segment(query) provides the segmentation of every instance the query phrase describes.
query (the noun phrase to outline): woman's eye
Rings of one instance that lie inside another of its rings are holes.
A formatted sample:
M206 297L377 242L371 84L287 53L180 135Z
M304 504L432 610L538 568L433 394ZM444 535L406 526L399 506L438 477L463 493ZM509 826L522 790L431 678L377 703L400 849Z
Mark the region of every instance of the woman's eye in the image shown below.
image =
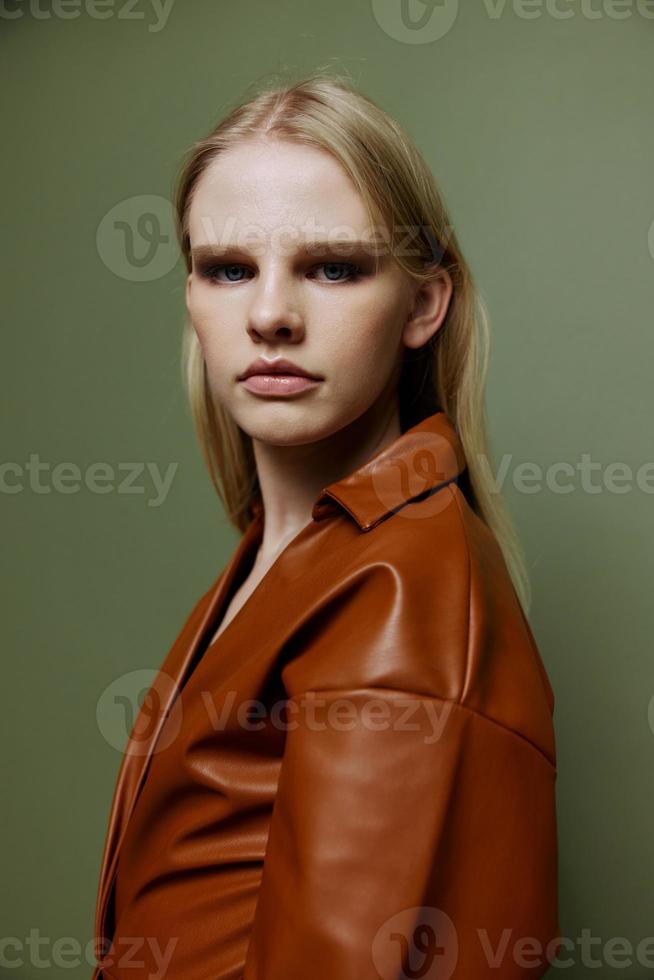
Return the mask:
M224 263L208 267L201 272L202 278L221 283L239 283L245 281L242 275L243 271L248 271L246 266L238 263ZM325 270L326 279L320 280L330 282L353 281L360 276L362 269L356 264L349 262L325 262L316 268ZM225 278L221 277L224 272Z
M202 272L202 277L219 282L230 282L237 283L243 281L241 278L238 278L239 271L243 271L246 267L240 264L234 263L211 266ZM227 276L227 280L218 278L218 273L224 271Z
M361 268L352 263L346 262L327 262L318 267L326 270L327 276L327 280L333 282L346 281L356 279L361 272ZM345 280L338 273L344 270L351 272ZM332 273L335 273L335 277L332 277Z

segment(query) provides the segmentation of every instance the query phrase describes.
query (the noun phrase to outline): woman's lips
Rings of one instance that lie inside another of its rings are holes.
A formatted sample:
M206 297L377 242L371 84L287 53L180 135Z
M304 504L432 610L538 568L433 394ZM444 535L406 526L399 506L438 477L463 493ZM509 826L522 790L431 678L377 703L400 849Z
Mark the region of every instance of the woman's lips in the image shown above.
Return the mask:
M318 386L322 381L297 375L283 374L253 374L239 382L253 393L259 394L283 396L298 393Z

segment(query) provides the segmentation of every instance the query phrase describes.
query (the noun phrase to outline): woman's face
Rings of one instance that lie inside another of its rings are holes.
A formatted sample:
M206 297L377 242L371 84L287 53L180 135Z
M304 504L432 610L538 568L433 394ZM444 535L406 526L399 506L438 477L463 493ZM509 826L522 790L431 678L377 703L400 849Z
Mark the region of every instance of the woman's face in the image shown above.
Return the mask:
M415 282L394 263L387 247L372 235L364 204L338 162L325 151L292 143L252 141L226 151L211 163L197 184L190 211L189 224L193 266L187 280L186 304L206 362L213 398L229 412L239 426L252 437L276 445L300 445L331 435L380 403L394 399L405 342L416 347L425 342L438 324L408 321L415 294ZM321 379L303 387L296 379L245 381L238 379L255 359L275 360L282 357ZM375 240L380 268L375 272Z

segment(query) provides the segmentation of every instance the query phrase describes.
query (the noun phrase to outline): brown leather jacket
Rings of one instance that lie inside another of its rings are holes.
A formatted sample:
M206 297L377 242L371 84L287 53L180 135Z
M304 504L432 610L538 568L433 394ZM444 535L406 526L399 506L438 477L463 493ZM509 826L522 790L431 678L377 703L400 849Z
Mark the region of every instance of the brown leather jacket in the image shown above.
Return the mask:
M325 488L314 505L311 521L292 539L216 641L210 642L228 602L249 571L264 527L261 505L224 570L196 604L165 660L137 718L118 774L101 867L95 926L99 965L92 976L118 980L399 980L406 977L468 979L542 977L559 946L553 692L494 535L474 512L464 494L465 458L454 427L441 411L406 432L357 471Z

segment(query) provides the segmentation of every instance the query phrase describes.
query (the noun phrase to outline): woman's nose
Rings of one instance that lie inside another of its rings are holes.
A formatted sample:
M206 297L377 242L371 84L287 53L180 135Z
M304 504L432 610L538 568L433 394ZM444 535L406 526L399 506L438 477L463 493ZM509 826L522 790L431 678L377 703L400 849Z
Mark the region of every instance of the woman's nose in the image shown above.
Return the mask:
M248 332L257 334L265 338L272 337L284 330L286 336L300 334L304 328L303 320L291 280L277 269L261 273L252 296L251 303L248 313Z

